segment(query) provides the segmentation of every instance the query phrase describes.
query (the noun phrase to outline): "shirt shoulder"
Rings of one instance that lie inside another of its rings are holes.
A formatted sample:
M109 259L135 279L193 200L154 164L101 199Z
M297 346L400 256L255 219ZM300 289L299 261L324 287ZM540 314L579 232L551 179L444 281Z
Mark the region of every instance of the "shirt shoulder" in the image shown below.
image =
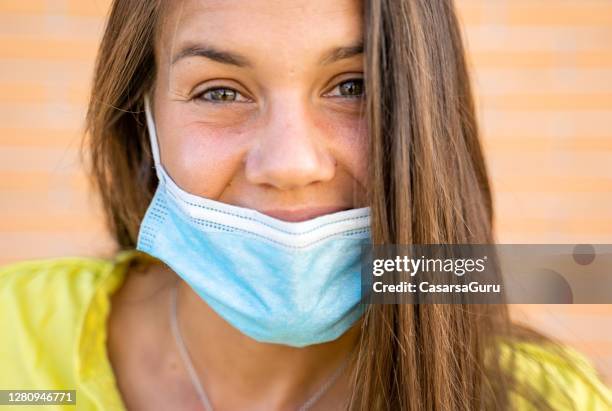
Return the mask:
M59 258L55 259L24 261L0 268L0 321L11 321L12 328L27 329L30 336L40 335L51 328L58 331L56 327L50 325L58 326L65 331L77 324L77 317L90 300L92 295L105 275L107 275L112 267L112 263L106 260L83 258Z
M72 369L70 362L73 357L74 345L84 313L101 280L109 271L111 263L103 260L80 258L61 258L56 259L19 262L0 268L0 329L12 331L3 335L3 341L0 347L0 387L8 389L33 384L50 389L49 383L72 380ZM50 370L43 376L45 369Z
M69 257L40 260L33 260L14 263L0 268L0 307L14 310L18 309L27 316L35 314L50 306L62 305L66 304L73 308L78 308L91 290L95 288L101 278L112 267L112 262L108 260L89 258ZM31 304L34 300L38 304ZM66 297L70 298L67 302Z
M527 342L516 342L511 344L504 344L501 352L507 361L514 361L513 367L516 380L521 384L540 395L556 410L607 411L612 411L612 391L605 384L591 362L580 352L567 346L549 343ZM519 395L511 394L516 410L534 410L539 409L530 404Z
M87 406L89 401L82 395L84 367L83 352L91 349L93 345L104 348L103 341L98 344L91 344L105 335L105 319L108 313L110 295L122 282L124 274L124 263L133 258L133 253L124 252L111 259L86 258L74 257L18 262L0 268L0 328L3 332L0 347L0 389L34 389L38 390L61 389L77 389L77 396L81 409L97 409Z

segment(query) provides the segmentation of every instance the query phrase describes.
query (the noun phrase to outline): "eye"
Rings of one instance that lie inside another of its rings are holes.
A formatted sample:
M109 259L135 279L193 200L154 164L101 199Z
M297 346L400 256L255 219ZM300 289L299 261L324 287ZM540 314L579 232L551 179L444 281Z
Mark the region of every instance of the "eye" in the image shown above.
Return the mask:
M216 87L207 89L200 93L194 96L194 99L212 103L223 103L246 102L251 101L239 92L231 88L225 87Z
M365 90L364 83L363 79L356 78L354 79L350 79L342 82L332 89L330 93L326 94L326 96L336 97L357 98L363 97Z

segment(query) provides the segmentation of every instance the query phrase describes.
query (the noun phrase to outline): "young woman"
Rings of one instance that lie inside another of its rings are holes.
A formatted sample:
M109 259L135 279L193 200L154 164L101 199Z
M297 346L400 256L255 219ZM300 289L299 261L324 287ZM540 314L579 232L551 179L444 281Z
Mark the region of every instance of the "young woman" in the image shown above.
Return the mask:
M112 261L74 258L19 263L4 269L0 277L0 324L3 331L0 349L0 389L76 389L77 410L477 410L482 409L611 410L610 394L584 359L510 323L505 305L359 305L358 253L360 244L493 243L491 191L480 146L460 33L451 0L337 0L163 1L117 0L113 2L98 58L87 122L87 146L94 182L101 196L110 227L121 252Z

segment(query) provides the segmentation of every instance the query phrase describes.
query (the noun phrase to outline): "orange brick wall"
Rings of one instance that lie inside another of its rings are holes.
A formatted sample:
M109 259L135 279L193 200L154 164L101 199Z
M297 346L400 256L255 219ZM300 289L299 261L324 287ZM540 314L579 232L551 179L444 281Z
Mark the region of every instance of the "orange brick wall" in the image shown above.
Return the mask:
M92 73L97 44L102 34L104 17L110 1L92 0L57 1L31 0L1 0L0 6L0 263L34 257L76 254L95 254L110 248L111 243L104 233L99 213L87 190L87 182L81 170L78 157L89 84Z
M612 243L612 2L602 0L457 0L472 67L486 154L494 186L498 242L503 243ZM513 306L514 318L532 325L578 348L594 359L608 381L612 383L612 305L532 306Z
M457 0L473 70L486 154L494 185L499 242L515 243L612 243L612 1L601 0ZM90 78L109 0L0 0L0 264L20 259L73 254L96 255L108 253L113 246L104 230L97 204L91 197L77 158ZM612 306L515 306L517 319L527 321L588 353L607 376L612 378Z

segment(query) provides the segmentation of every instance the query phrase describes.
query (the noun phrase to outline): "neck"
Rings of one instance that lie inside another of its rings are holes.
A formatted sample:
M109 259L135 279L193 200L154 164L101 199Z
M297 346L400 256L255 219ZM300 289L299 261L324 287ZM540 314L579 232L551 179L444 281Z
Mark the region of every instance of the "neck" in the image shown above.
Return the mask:
M357 325L335 341L299 348L256 341L238 331L217 314L183 281L179 281L177 293L177 317L180 330L201 383L213 404L219 404L228 409L252 409L254 404L261 404L263 409L296 409L321 387L347 359L356 345L359 337L359 329ZM342 403L348 396L348 372L344 372L326 394L327 400Z

